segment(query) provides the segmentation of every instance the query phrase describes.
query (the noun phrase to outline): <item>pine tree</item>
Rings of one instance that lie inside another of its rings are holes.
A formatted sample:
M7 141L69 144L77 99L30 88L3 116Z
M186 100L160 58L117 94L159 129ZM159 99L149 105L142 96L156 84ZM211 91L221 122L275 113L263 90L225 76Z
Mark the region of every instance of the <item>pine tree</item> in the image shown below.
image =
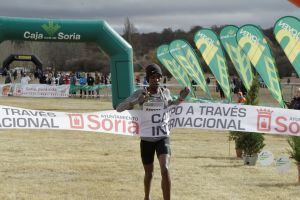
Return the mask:
M235 142L235 148L238 149L242 149L244 154L250 155L258 153L265 146L264 141L264 136L260 133L249 132L231 131L230 134L229 139L234 140ZM256 75L248 92L246 96L246 105L258 105L259 103L259 96L258 98L259 93L259 89L260 87L259 82L258 75Z
M240 145L243 150L244 154L249 155L253 155L259 153L264 146L265 146L264 141L264 137L262 133L251 132L247 132L242 134L241 134L237 141L241 143L241 145ZM249 91L246 96L246 104L249 105L258 105L259 103L259 89L260 87L259 82L258 75L256 74L252 82L252 84Z
M258 105L259 103L259 99L258 94L259 96L259 90L260 86L259 83L258 75L256 75L253 80L252 83L252 84L246 96L246 103L244 104L249 105Z

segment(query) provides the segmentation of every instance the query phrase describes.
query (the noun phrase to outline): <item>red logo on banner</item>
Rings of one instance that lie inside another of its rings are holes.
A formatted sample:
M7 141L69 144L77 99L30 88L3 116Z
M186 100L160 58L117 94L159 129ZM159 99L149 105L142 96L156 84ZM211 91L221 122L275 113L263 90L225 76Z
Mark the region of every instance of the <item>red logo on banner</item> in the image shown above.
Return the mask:
M22 92L23 92L21 88L18 88L16 91L17 96L18 95L22 94Z
M271 115L273 111L265 109L258 109L257 112L258 110L257 125L257 130L260 131L270 131L271 129Z
M81 129L85 128L84 127L84 122L82 114L68 114L70 122L70 128Z

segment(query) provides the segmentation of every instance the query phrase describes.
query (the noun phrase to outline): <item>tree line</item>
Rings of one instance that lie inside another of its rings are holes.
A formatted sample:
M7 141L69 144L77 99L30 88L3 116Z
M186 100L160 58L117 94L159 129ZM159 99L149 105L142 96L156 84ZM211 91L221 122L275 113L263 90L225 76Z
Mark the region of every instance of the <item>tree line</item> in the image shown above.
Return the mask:
M48 67L58 71L86 71L84 72L97 71L105 74L110 72L109 65L109 58L96 43L71 43L49 42L10 41L5 41L0 44L0 63L8 56L11 54L34 54L42 61L44 69ZM186 31L180 29L174 30L170 28L166 28L159 32L141 33L137 30L132 22L130 22L129 18L125 18L124 27L122 37L132 45L134 54L134 71L141 71L143 67L152 62L160 63L156 58L156 49L162 44L169 43L176 39L185 39L191 44L198 56L204 72L209 72L209 69L196 47L193 41L194 34L203 27L199 26L190 27L190 30ZM273 34L273 28L269 28L263 30L275 59L280 77L284 77L291 76L295 71L276 40ZM15 61L11 64L11 68L32 66L34 63L20 62ZM232 63L226 53L225 54L227 61L229 74L232 75L237 74ZM218 34L224 26L213 26L210 28ZM162 69L165 75L170 75L166 69Z

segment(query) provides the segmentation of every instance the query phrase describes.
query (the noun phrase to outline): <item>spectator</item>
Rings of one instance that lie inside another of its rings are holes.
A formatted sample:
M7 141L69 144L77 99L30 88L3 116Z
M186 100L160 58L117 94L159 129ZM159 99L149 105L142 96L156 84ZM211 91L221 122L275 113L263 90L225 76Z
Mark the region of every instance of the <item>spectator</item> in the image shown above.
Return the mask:
M108 79L109 84L113 83L112 82L112 79L111 74L109 74Z
M35 80L36 79L39 78L39 74L38 70L35 70L34 75Z
M18 75L17 70L14 70L13 74L14 82L16 80Z
M238 103L245 103L246 101L246 99L241 91L237 93L238 97Z
M74 73L71 72L70 75L70 87L74 87L71 89L73 89L70 95L71 97L75 97L76 95L76 90L74 88L76 84L77 80L77 79Z
M76 85L77 79L74 73L72 71L70 74L70 85L74 85L72 86Z
M51 85L51 78L49 74L48 75L46 80L46 84Z
M25 73L23 73L23 75L21 79L21 83L22 85L26 85L30 83L28 82L31 81L30 77Z
M52 73L54 78L57 78L58 74L58 72L56 70Z
M65 84L64 76L65 75L61 74L59 75L58 76L58 85L61 85Z
M68 75L67 73L64 77L64 84L69 85L70 83L69 73Z
M76 71L76 79L80 79L80 72L78 71Z
M92 88L94 85L94 79L89 72L87 75L87 85L89 86L88 95L88 96L92 98L94 95L94 90Z
M197 87L196 89L197 82L194 80L192 80L191 83L192 86L194 91L196 91Z
M80 98L83 98L83 92L84 94L84 98L86 95L86 91L83 87L86 85L87 81L86 76L85 78L85 73L82 73L80 79L79 78L79 83L81 87L80 92Z
M206 79L206 84L209 85L210 83L210 78L208 76Z
M43 74L39 80L39 83L42 84L46 84L47 80L47 78L45 74L43 72Z
M100 80L101 84L104 84L104 75L101 75L101 79Z
M261 88L265 88L266 86L264 81L260 76L259 78L260 86Z
M288 106L289 108L293 109L300 110L300 88L298 88L294 97L291 102Z
M104 84L107 85L109 81L108 78L108 76L106 74L104 77Z
M5 81L5 82L3 83L8 84L12 83L11 76L9 72L8 72L6 76Z
M49 73L47 79L47 84L50 85L54 85L55 83L55 78L54 78L52 73Z
M220 98L223 99L225 98L224 92L222 88L218 82L217 81L217 86L216 87L220 94Z
M99 88L101 81L100 77L98 73L96 73L95 76L95 85L97 86L96 93L96 98L100 98L100 88Z
M287 83L289 86L290 82L290 78L287 79Z
M58 75L55 77L55 85L58 85L59 80L60 76L60 74L56 74Z

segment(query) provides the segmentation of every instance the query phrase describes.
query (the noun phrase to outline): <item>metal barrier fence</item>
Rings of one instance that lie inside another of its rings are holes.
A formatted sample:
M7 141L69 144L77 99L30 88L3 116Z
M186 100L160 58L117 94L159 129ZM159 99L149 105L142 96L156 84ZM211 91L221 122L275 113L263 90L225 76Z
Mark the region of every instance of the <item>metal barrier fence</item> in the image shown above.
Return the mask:
M110 101L112 100L112 96L110 84L105 86L103 85L104 86L100 86L99 90L81 90L83 91L78 90L72 94L70 94L71 99L72 98L93 99L99 99L105 101ZM298 87L299 89L300 87L300 83L292 83L288 84L286 83L282 83L281 86L284 100L288 102L292 99ZM266 105L278 106L278 104L275 100L270 93L267 88L261 86L259 94L260 101L260 105L263 105L268 106ZM178 84L161 84L161 87L166 87L170 90L172 95L177 95L182 88L183 87ZM209 84L208 86L210 90L212 96L214 100L219 101L217 100L221 100L219 92L216 91L216 85L214 84ZM204 93L200 88L200 87L196 85L194 86L195 90L196 97L201 98L205 98L205 94ZM136 87L134 88L139 89L148 86L139 84L134 86ZM237 95L236 95L232 93L233 101L233 102L237 102ZM96 92L99 91L99 93Z
M286 83L282 83L281 85L283 97L284 100L288 102L292 99L298 87L299 89L300 87L300 83L292 83L288 84ZM271 94L266 87L260 87L259 96L261 106L262 105L266 105L278 106L278 104L272 96ZM183 87L178 84L161 84L161 87L166 87L170 90L172 95L177 95L182 88ZM100 90L100 99L107 100L111 101L111 92L110 88L104 88ZM208 85L212 96L214 100L221 100L219 92L216 91L216 86L217 85L213 84ZM204 93L200 88L199 86L195 85L196 90L195 91L196 96L199 98L205 98L205 94ZM144 85L138 84L139 85L135 85L136 89L140 89L147 86L148 85ZM233 93L232 92L233 102L237 102L237 95ZM86 95L81 98L95 98L95 93L94 95L90 95ZM76 94L76 97L80 97L80 94Z

